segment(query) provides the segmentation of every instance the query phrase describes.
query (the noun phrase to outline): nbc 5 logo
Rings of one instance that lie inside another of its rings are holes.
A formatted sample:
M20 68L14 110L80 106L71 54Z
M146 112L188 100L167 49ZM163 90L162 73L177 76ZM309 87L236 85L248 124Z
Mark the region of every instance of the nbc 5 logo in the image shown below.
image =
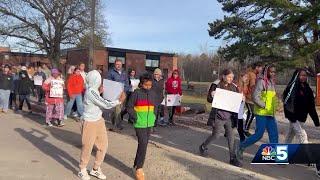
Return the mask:
M267 146L263 148L261 155L262 155L262 160L281 162L288 162L288 146L286 145L270 145L272 146Z

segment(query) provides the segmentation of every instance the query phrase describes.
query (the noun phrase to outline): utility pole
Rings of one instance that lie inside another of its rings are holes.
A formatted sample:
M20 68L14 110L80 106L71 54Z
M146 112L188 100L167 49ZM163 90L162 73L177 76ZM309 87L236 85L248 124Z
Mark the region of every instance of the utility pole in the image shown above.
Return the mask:
M94 38L95 32L94 34L95 28L95 12L96 4L96 0L91 0L91 16L90 27L91 25L90 30L90 37L89 54L89 70L93 70L94 51Z

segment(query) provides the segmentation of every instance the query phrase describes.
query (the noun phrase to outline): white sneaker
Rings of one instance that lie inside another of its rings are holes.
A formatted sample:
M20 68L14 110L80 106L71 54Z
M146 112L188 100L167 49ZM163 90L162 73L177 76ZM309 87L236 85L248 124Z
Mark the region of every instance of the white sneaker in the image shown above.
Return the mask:
M96 172L94 169L91 170L90 175L91 175L99 179L105 180L106 178L106 177L102 172L100 166Z
M47 122L49 123L46 123L48 127L52 127L53 126L51 122Z
M62 119L67 120L68 119L67 115L64 115L64 118Z
M90 180L90 177L87 171L87 169L85 169L81 170L78 174L78 177L82 180Z

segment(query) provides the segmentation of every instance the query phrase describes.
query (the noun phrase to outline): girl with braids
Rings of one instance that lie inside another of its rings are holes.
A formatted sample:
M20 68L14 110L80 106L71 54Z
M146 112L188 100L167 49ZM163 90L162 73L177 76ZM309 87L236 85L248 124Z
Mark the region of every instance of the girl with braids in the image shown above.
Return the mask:
M238 157L242 160L243 153L246 148L252 145L257 142L262 138L266 128L268 133L270 143L278 143L278 132L277 125L275 117L276 106L277 102L277 98L275 88L275 81L274 83L276 69L274 65L265 65L262 76L258 78L254 91L252 96L254 104L254 112L256 116L256 126L255 133L239 144L237 152Z
M292 78L288 85L284 91L283 95L284 109L285 116L290 122L289 131L286 137L285 143L291 143L294 137L296 135L300 143L308 143L308 140L306 132L303 128L303 125L306 121L308 113L309 114L317 127L320 125L318 115L315 108L315 102L312 90L307 82L307 71L304 69L297 69L294 73Z

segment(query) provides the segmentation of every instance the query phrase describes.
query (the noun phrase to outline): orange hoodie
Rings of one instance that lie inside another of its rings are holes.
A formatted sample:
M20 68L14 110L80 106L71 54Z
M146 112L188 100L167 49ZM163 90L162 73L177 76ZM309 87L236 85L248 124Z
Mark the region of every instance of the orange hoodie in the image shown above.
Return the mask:
M69 96L70 96L83 93L84 89L84 81L81 75L72 74L69 78L67 84L67 89Z

